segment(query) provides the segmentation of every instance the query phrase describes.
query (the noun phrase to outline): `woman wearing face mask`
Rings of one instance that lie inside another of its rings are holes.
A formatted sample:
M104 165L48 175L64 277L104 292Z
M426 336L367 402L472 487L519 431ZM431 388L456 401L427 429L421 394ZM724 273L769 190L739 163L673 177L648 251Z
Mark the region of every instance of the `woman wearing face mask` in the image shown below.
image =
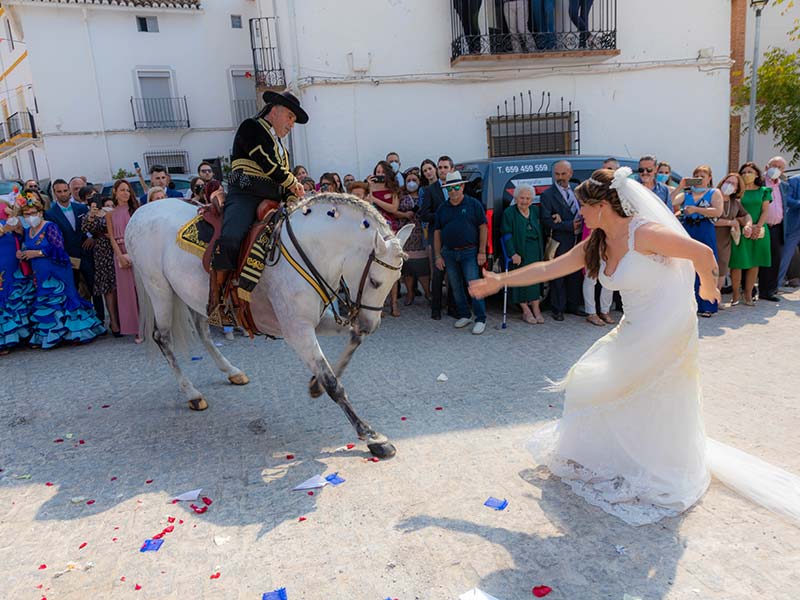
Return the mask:
M29 342L32 346L46 349L54 347L63 342L87 343L106 331L97 318L91 304L79 296L75 287L70 258L65 250L62 234L56 225L43 220L44 205L32 193L24 196L17 199L16 213L26 228L23 235L24 243L16 255L19 260L28 262L32 268L36 285L35 296L29 307L31 336Z
M404 261L402 271L406 291L405 306L411 305L414 301L416 285L415 281L418 280L422 285L425 297L429 298L430 269L427 250L425 246L423 230L417 217L418 199L421 184L420 177L416 169L409 169L404 175L404 193L400 201L398 214L400 227L410 223L414 224L414 228L404 247L404 251L408 254L408 258Z
M17 346L29 337L29 306L35 295L32 278L22 271L17 253L21 245L22 236L18 218L8 216L7 211L12 209L0 201L0 356L8 354L10 349Z
M667 162L663 161L658 163L657 170L656 180L670 188L670 190L674 190L677 186L671 179L671 165Z
M193 177L190 181L190 186L191 196L186 201L191 204L198 206L204 206L207 202L205 195L205 183L201 177Z
M673 201L673 208L681 207L681 220L688 234L695 240L704 244L712 249L716 259L717 255L717 248L715 228L712 220L720 216L723 209L723 199L720 190L712 187L712 174L711 167L704 165L696 168L693 173L693 177L701 179L701 184L693 186L676 195ZM703 317L710 317L718 311L718 303L703 299L699 294L699 278L695 279L695 294L698 306L698 314Z
M769 205L772 200L772 191L764 183L759 167L754 162L747 162L740 167L739 171L744 183L744 191L741 197L741 204L752 220L753 224L749 232L744 231L739 244L732 246L729 264L733 288L731 306L738 305L741 296L742 274L744 270L744 305L755 306L752 294L758 275L759 267L771 265L770 232L765 225Z
M740 198L745 186L743 179L738 173L730 173L717 185L723 197L723 210L721 215L715 223L715 228L717 244L719 274L718 287L721 291L724 284L725 278L728 273L731 250L734 243L738 244L741 239L742 233L749 234L752 229L752 220L750 216L744 209L741 204Z

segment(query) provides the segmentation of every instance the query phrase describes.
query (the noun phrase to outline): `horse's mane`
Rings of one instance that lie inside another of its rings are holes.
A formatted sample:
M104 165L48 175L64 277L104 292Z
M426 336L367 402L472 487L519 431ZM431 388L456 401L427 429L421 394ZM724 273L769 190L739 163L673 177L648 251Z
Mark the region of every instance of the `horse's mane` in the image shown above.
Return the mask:
M374 221L378 224L380 231L382 235L394 235L388 223L381 213L371 204L364 201L353 195L337 193L319 193L310 196L300 201L291 210L291 214L297 210L301 210L305 207L312 207L319 204L324 204L338 206L347 206L361 212L364 217Z

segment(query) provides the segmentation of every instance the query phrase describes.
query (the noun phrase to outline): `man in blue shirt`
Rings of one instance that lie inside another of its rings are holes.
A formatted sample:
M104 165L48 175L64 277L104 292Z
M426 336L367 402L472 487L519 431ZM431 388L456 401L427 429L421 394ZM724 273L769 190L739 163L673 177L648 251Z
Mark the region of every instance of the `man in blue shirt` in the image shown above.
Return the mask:
M448 173L443 187L447 192L449 200L437 208L434 224L434 252L436 269L442 271L446 265L449 281L453 291L459 317L455 324L455 328L464 328L472 322L470 310L467 300L466 285L470 281L480 278L480 267L486 262L487 222L484 208L478 200L465 195L464 188L465 182L458 171ZM486 319L485 300L472 298L472 304L475 320L472 333L478 335L484 332Z
M638 175L634 177L638 181L662 200L672 213L673 210L672 203L670 196L671 191L669 187L663 183L656 180L658 161L655 155L649 154L642 156L639 161Z
M150 187L158 186L164 188L167 198L185 198L184 194L169 187L171 179L167 170L163 165L153 165L150 170ZM147 191L139 199L140 204L147 204ZM140 180L143 184L143 188L145 188L144 180L141 176L141 170L137 169Z

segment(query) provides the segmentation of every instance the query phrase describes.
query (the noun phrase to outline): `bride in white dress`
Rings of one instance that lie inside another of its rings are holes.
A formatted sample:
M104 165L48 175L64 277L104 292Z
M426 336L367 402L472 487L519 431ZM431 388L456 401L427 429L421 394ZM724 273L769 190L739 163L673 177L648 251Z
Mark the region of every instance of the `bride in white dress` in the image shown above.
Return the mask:
M616 329L592 345L557 386L566 392L563 418L538 430L528 446L539 464L544 464L588 502L633 525L649 524L687 510L706 492L711 474L755 502L800 520L800 478L745 453L706 438L702 415L702 395L698 365L698 331L694 290L695 271L700 277L700 297L719 301L717 264L710 248L690 238L676 218L654 194L630 178L629 167L597 171L576 189L582 215L593 235L569 252L549 262L541 262L504 274L484 273L484 278L470 283L471 294L482 298L507 286L525 286L564 276L584 268L606 288L621 291L626 313Z

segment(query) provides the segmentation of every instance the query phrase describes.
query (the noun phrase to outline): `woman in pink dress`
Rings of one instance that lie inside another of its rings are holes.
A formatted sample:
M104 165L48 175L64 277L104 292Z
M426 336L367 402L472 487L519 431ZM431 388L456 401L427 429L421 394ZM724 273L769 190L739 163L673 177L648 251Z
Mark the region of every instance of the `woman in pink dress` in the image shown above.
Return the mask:
M125 230L134 211L139 208L139 204L128 182L124 180L119 180L113 185L112 198L115 207L107 220L108 236L113 247L118 307L121 335L134 335L136 343L140 343L137 299L132 262L126 250L124 238Z

